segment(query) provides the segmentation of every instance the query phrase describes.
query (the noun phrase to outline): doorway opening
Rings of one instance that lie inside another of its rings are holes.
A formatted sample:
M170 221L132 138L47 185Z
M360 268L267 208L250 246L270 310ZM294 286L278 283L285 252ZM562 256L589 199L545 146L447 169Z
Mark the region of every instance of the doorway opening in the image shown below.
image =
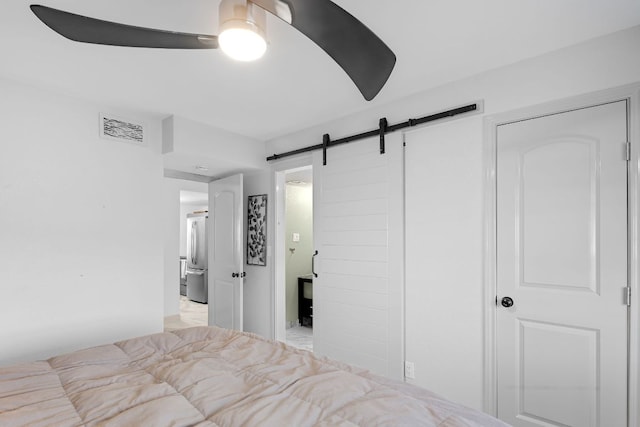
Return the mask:
M277 218L278 228L278 256L276 282L278 297L275 305L276 315L276 338L292 346L313 351L313 282L312 269L313 243L313 189L312 166L307 166L300 168L292 169L277 173L277 179L279 184Z
M170 316L165 323L165 330L178 329L195 326L207 326L208 306L206 280L206 265L207 259L206 252L200 254L198 264L193 264L194 258L191 252L196 250L194 244L206 242L205 229L198 229L197 225L190 231L191 218L205 217L208 210L208 192L203 192L180 190L179 253L180 257L179 306L180 310L178 316ZM201 246L200 252L207 245Z

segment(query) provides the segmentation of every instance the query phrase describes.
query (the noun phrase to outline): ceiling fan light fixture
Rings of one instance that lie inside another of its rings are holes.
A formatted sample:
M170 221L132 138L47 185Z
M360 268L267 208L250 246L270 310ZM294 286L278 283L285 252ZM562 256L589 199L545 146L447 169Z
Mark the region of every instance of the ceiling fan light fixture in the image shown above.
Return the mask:
M221 35L187 33L140 27L88 17L36 4L29 5L32 11L49 28L68 39L79 42L112 46L165 49L216 49L220 47L236 60L247 61L258 59L266 50L266 12L282 20L307 37L330 56L348 75L367 101L372 100L385 85L396 63L396 56L380 38L356 18L331 0L219 0L219 28Z
M266 14L264 10L251 3L241 0L222 0L219 7L220 27L220 32L218 36L218 40L219 46L223 52L233 59L241 61L251 61L256 60L263 56L267 47L265 31L266 25Z

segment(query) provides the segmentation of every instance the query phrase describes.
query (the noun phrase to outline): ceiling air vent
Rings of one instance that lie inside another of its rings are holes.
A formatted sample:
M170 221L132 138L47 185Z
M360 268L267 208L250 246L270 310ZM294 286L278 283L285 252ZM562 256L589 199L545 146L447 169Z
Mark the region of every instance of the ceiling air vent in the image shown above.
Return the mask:
M111 115L101 114L100 117L100 135L102 138L141 145L145 145L145 134L144 124L140 123L136 123L132 121Z

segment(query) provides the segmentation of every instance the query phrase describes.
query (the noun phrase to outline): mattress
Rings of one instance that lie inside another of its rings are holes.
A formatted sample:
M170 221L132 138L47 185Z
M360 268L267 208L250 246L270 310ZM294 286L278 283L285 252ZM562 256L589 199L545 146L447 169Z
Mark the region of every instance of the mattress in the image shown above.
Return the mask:
M0 426L279 426L433 426L450 427L490 426L501 427L505 424L487 415L451 402L421 388L373 375L367 371L261 338L252 334L212 327L199 327L150 335L77 351L45 360L0 368Z

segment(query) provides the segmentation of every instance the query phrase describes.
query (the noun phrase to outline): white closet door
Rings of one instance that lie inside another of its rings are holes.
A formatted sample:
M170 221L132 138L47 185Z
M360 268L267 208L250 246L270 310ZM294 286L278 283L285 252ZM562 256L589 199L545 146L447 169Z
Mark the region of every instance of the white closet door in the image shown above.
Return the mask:
M402 285L399 279L390 280L390 275L396 276L401 262L401 249L390 259L393 248L402 246L390 233L390 223L401 224L401 178L399 157L401 144L399 135L394 139L388 137L387 153L381 156L376 138L330 148L327 154L327 165L322 165L322 152L314 152L314 245L319 254L315 258L315 272L319 275L313 281L314 353L366 368L378 374L401 378L402 355L401 300ZM394 236L402 235L400 229Z
M514 426L622 427L627 425L627 307L623 298L623 290L627 285L627 165L625 154L627 131L626 101L614 103L499 126L497 144L497 296L499 304L497 315L497 346L498 416Z

